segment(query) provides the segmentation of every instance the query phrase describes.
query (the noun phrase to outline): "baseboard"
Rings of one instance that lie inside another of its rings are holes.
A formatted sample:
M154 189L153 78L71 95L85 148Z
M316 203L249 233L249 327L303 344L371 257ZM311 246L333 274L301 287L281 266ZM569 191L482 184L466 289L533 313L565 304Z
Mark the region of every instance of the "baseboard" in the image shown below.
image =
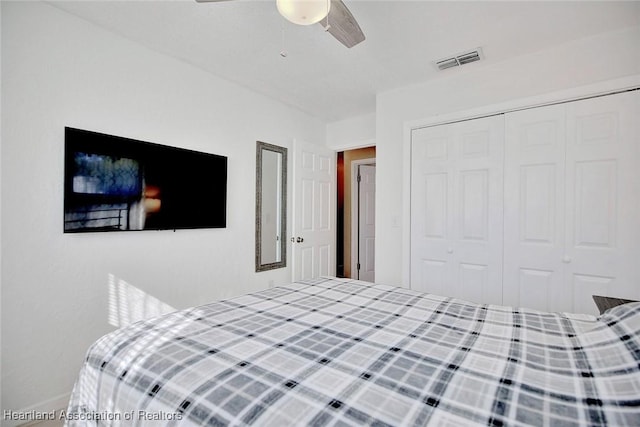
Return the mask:
M61 409L66 409L70 398L70 393L65 393L58 396L30 407L21 409L13 412L20 414L48 414L53 411L57 411ZM0 424L4 427L14 427L21 426L25 427L33 424L39 422L38 420L19 420L5 419L4 414L0 414Z

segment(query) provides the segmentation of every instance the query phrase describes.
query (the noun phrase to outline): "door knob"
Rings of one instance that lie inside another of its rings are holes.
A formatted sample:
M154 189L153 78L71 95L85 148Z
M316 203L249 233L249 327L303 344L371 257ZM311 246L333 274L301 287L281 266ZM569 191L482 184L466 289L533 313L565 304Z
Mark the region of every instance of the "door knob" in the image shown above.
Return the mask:
M297 243L301 243L305 240L301 237L297 237L296 241Z

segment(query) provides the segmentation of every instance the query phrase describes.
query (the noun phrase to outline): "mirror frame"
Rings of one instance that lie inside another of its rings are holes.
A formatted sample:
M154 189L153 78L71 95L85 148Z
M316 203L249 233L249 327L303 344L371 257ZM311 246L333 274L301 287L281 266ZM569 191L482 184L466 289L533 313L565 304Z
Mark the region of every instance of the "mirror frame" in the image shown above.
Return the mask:
M256 232L255 239L255 260L256 272L266 271L286 267L286 251L287 245L286 241L287 207L287 148L274 145L259 141L256 141L256 213L255 228ZM261 220L262 204L262 186L263 176L262 165L263 153L265 150L282 154L281 187L280 225L282 230L280 242L280 246L281 260L271 263L263 263L261 249L262 243L262 224Z

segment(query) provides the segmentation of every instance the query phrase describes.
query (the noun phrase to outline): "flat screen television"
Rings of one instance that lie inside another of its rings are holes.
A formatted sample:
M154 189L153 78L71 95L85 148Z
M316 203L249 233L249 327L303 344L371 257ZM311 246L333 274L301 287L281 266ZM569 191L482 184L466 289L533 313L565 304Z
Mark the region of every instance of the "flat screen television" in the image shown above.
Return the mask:
M146 230L166 230L226 227L227 171L227 157L172 147L84 130L66 127L65 135L64 233Z

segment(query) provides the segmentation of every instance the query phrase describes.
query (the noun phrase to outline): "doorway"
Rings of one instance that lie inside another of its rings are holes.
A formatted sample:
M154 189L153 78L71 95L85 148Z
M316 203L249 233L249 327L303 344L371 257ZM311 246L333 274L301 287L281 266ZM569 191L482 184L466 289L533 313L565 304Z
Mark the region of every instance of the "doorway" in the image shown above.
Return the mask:
M337 261L337 276L364 280L373 282L375 278L374 264L375 234L375 169L376 155L375 146L338 152L337 161L337 245L336 249ZM361 177L360 188L357 181L358 169ZM366 179L366 189L363 193L363 179ZM368 174L363 178L363 169Z

